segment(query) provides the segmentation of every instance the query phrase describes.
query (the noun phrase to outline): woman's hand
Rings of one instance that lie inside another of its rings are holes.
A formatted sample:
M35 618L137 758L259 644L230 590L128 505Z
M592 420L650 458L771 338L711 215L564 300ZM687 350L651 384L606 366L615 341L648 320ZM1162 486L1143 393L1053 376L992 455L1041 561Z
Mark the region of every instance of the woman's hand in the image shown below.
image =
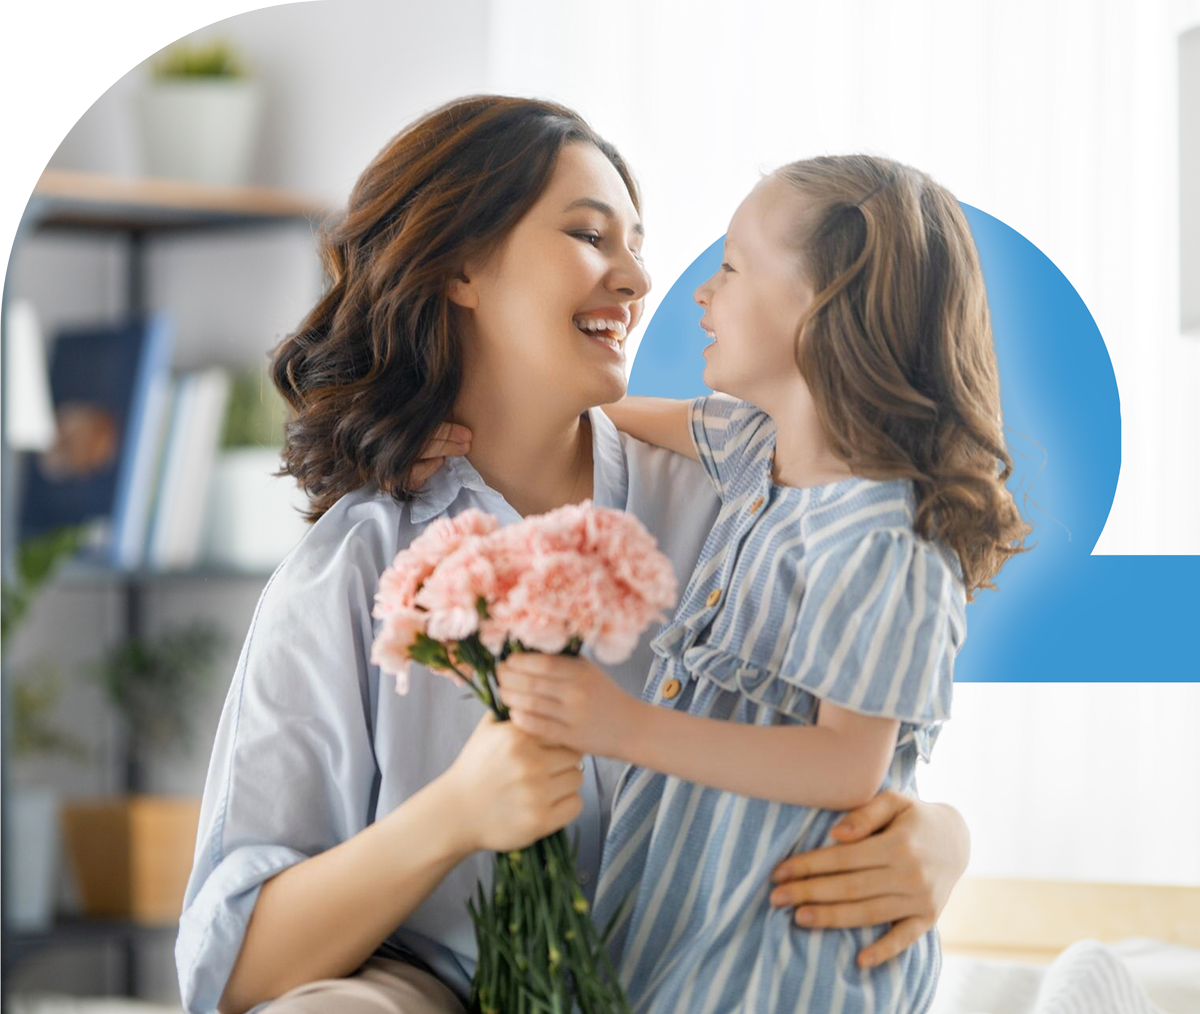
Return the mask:
M525 847L568 824L578 816L584 806L579 791L583 778L580 754L571 749L548 745L488 711L479 721L472 734L444 776L454 810L446 819L464 823L463 852L478 850L508 851Z
M586 658L518 651L496 666L501 699L510 710L510 718L517 726L549 743L567 746L582 753L618 757L621 742L629 737L642 702L626 693L598 666Z
M440 469L448 456L463 456L469 452L472 432L469 428L458 424L442 423L435 430L430 440L423 449L416 463L411 467L406 485L411 489L420 489Z
M796 906L795 921L806 928L860 927L892 922L889 932L857 955L860 967L876 966L900 953L933 927L952 890L966 868L969 857L969 834L960 813L947 805L923 802L890 790L882 792L864 806L847 813L831 831L839 843L790 857L777 866L772 878L777 885L769 898L774 907Z

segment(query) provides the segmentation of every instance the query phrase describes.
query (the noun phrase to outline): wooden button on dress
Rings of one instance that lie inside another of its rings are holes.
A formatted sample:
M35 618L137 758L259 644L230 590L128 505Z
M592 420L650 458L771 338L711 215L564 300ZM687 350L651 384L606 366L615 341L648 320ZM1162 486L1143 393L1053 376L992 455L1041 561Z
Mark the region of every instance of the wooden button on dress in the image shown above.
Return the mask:
M720 599L721 595L721 589L714 589L709 595L706 600L707 606L711 607L716 605Z
M680 681L676 678L670 678L663 684L662 691L662 696L666 699L670 700L676 697L680 691L681 687Z
M754 500L749 509L750 513L754 514L760 509L764 502L764 498L760 496Z

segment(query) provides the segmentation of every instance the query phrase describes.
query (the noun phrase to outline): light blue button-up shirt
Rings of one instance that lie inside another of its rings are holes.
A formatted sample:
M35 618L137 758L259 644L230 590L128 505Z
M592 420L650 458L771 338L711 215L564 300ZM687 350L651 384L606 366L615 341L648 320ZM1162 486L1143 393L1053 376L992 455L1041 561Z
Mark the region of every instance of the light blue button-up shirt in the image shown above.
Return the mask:
M378 624L371 615L378 578L394 557L434 520L473 507L494 514L503 525L520 517L463 457L449 459L418 499L404 505L366 486L345 496L318 520L270 578L258 602L220 718L204 791L197 844L176 945L176 963L183 1003L189 1012L213 1012L236 961L261 884L282 870L346 840L398 806L451 766L482 714L480 702L442 677L414 665L408 694L401 697L368 658ZM704 472L695 462L620 434L600 409L591 409L595 505L629 510L645 524L674 565L680 588L686 585L721 503ZM466 906L480 880L490 887L492 855L479 851L458 864L385 942L383 952L424 963L466 1001L476 955L473 925ZM605 758L588 758L582 795L585 807L568 832L579 837L579 881L590 900L595 887L614 786L625 764ZM627 663L607 669L630 694L640 695L652 663L652 624Z

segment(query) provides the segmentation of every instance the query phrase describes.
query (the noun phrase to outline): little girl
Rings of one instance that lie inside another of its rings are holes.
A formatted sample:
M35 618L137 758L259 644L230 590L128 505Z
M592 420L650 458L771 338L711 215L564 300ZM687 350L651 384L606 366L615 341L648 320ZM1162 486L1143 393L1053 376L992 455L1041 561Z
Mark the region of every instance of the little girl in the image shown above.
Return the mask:
M630 435L699 459L720 495L723 507L674 616L653 641L656 659L641 700L632 699L588 659L517 654L500 667L501 692L517 725L553 743L630 762L617 789L594 910L601 927L616 915L611 947L634 1010L641 1012L923 1012L931 1003L941 962L935 930L882 966L866 967L854 957L887 928L804 930L768 885L771 870L788 855L825 845L840 811L858 806L884 786L915 794L916 758L928 758L941 722L949 716L953 661L966 635L965 606L1021 546L1027 531L1004 484L1013 468L1003 440L997 368L980 265L965 217L952 195L921 172L882 158L849 155L792 162L762 180L735 211L725 239L724 264L695 293L707 335L705 384L728 394L686 402L628 397L608 413Z

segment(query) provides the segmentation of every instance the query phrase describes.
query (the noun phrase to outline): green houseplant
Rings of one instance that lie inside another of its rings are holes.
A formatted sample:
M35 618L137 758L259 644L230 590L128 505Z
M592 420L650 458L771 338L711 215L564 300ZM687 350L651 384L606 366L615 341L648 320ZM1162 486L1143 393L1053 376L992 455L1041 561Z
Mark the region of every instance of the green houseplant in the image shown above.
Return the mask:
M150 79L139 98L138 109L146 170L149 175L219 185L244 185L249 179L263 106L262 91L229 40L217 39L206 42L181 41L158 54L150 63Z
M221 446L214 464L208 501L204 556L210 564L237 570L270 572L308 529L300 511L306 506L304 495L291 478L275 476L281 464L288 406L266 374L266 363L248 367L233 376Z
M199 815L199 799L145 794L145 769L152 752L185 748L191 745L197 699L210 682L225 638L214 624L198 621L151 637L128 637L109 649L94 664L90 671L123 721L126 745L128 795L111 798L68 801L61 810L64 836L86 915L123 918L151 924L164 924L177 920L190 867Z
M26 930L45 930L53 922L60 844L58 829L59 795L46 785L24 784L22 761L58 754L80 761L88 753L81 741L60 729L52 717L61 695L63 679L59 666L49 657L41 654L8 674L11 684L11 697L4 703L12 709L12 755L19 769L7 808L13 830L10 855L4 856L15 868L9 882L12 888L6 917L14 927ZM63 528L23 542L17 549L13 580L0 582L0 643L7 663L13 639L40 590L83 543L84 528Z

